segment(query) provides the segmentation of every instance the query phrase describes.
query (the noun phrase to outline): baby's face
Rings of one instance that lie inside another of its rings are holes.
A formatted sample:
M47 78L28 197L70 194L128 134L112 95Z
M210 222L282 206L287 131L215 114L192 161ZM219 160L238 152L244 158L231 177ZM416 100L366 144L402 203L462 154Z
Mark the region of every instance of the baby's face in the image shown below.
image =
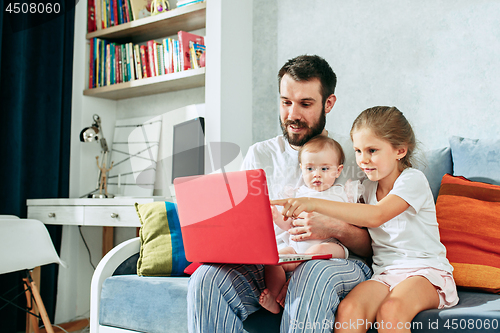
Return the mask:
M310 188L320 192L326 190L332 186L337 178L340 176L343 166L338 164L339 158L338 153L332 149L324 149L317 152L311 152L306 150L302 152L301 159L302 163L300 165L302 170L302 174L305 184Z

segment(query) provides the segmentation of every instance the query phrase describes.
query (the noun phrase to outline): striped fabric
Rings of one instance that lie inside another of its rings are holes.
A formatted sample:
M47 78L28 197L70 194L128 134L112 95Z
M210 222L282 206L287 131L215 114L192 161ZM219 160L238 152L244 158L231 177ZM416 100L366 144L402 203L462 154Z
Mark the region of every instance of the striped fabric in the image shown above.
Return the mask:
M471 181L459 176L455 177L447 174L443 177L439 194L436 205L436 210L442 242L447 247L447 257L454 268L453 274L457 285L464 287L495 293L500 293L500 186L493 185Z
M180 276L184 275L184 270L189 264L185 257L185 254L176 204L169 202L153 202L145 204L136 204L136 209L140 219L141 223L140 235L141 245L139 257L137 264L137 274L140 276Z
M260 309L259 298L261 291L265 289L264 274L264 269L262 265L201 265L190 278L188 289L188 329L190 333L200 332L243 332L243 321L252 313ZM281 326L281 332L332 332L336 309L341 299L359 283L370 278L371 274L370 268L361 261L353 260L335 259L333 260L315 260L306 262L298 266L292 275L286 299Z

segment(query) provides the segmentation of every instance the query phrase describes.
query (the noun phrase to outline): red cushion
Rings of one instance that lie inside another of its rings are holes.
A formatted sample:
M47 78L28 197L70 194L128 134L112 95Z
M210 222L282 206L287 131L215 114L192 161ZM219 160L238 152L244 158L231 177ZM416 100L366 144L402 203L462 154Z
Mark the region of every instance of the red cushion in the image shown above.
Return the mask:
M463 177L455 177L447 174L443 177L436 205L436 210L442 242L447 247L447 257L454 268L453 274L457 285L464 287L500 294L500 186L470 181Z

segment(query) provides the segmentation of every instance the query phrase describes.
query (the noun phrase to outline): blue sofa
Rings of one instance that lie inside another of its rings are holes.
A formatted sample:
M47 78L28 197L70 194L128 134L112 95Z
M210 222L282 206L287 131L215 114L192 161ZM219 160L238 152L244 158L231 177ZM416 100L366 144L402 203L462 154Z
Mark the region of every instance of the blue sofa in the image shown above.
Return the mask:
M180 332L187 332L186 315L186 298L188 277L141 277L136 275L136 264L139 256L140 242L139 238L135 238L118 245L101 260L93 276L91 288L91 333L147 332L151 333ZM459 289L460 303L451 309L423 311L416 316L411 324L412 332L500 332L500 295ZM445 173L453 174L454 170L463 169L463 166L453 165L452 149L449 147L425 152L423 165L420 169L427 175L435 199L439 191L441 179ZM280 315L273 315L263 309L253 314L243 323L247 332L279 332ZM490 179L490 175L480 175L482 181ZM500 164L500 151L496 156L496 163ZM374 328L368 332L377 332Z

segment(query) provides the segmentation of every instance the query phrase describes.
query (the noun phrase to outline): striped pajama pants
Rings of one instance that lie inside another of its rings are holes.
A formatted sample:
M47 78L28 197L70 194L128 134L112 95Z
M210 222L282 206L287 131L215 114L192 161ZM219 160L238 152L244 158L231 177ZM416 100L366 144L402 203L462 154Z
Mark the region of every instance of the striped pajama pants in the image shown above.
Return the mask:
M223 332L244 332L243 321L252 313L260 309L259 298L261 291L265 289L264 274L264 265L236 265L224 264L222 265L203 265L191 276L188 287L188 328L190 333ZM308 261L298 266L295 270L290 281L281 323L281 332L332 332L337 307L340 302L357 284L370 278L371 272L368 266L362 262L357 260L333 259L335 260L318 260Z

